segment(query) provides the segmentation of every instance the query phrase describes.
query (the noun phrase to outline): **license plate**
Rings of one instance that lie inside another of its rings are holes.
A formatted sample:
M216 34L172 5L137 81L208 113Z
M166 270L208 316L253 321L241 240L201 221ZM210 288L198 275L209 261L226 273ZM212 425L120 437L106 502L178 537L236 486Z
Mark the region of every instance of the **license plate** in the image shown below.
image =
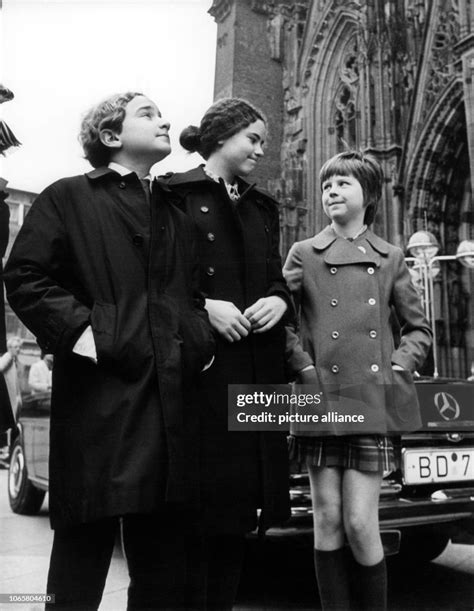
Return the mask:
M422 451L418 450L403 450L403 456L404 478L406 484L415 484L447 482L474 480L474 448L462 448L457 450L434 449L426 450Z

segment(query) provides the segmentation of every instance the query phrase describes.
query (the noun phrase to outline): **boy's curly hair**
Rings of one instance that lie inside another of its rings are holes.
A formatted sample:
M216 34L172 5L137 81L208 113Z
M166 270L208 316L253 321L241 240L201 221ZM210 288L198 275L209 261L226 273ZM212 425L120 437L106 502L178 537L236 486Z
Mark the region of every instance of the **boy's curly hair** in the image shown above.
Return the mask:
M319 177L321 189L324 181L336 175L343 176L352 175L358 180L362 188L366 209L364 219L365 225L371 225L374 221L378 203L382 195L384 179L383 171L380 165L373 155L357 150L347 150L334 156L324 163L320 171Z
M266 125L266 118L260 110L244 99L236 98L223 98L214 103L204 114L199 127L191 125L183 130L179 140L181 145L190 152L197 152L206 160L218 147L218 143L227 139L258 120L262 120Z
M82 146L84 152L84 156L91 164L95 168L109 164L110 159L111 150L101 142L100 137L101 130L106 129L110 129L119 134L121 132L127 104L136 97L144 95L143 93L135 92L126 92L113 95L91 108L84 116L82 120L79 136L79 140Z

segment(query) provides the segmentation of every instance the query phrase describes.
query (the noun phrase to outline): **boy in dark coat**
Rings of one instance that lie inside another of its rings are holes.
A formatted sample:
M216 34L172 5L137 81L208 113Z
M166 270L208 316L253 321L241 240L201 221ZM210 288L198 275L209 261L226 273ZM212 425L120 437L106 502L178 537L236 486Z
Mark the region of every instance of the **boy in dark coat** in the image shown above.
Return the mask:
M166 203L163 187L154 182L152 191L146 178L152 166L170 153L169 125L153 102L139 92L115 95L92 109L83 119L80 136L86 157L96 169L87 174L57 181L40 194L27 217L14 246L4 274L11 307L36 336L41 349L55 355L51 412L50 481L50 514L55 533L48 582L48 593L56 595L55 609L98 609L113 549L119 517L130 574L129 609L180 608L184 589L188 540L183 533L189 502L195 501L196 430L192 396L193 382L213 356L214 342L201 296L197 293L193 228L186 215Z

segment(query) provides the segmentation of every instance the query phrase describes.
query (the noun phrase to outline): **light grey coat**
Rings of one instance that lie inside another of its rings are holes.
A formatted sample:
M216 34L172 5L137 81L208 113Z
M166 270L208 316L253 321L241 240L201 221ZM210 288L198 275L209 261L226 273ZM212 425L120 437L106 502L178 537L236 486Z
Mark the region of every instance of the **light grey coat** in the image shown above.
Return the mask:
M323 388L334 384L358 387L358 398L370 413L380 414L374 420L377 424L373 433L408 432L421 426L419 407L412 374L423 363L431 344L432 333L423 313L419 297L413 284L401 250L378 237L369 230L353 242L338 237L330 226L315 236L293 245L284 267L284 275L296 301L300 314L300 339L296 334L295 326L287 328L287 356L290 368L294 374L309 364L315 364L319 381ZM400 328L400 340L397 347L394 338L392 312L396 315ZM400 365L404 371L392 370L392 364ZM316 430L302 434L319 435L320 431Z

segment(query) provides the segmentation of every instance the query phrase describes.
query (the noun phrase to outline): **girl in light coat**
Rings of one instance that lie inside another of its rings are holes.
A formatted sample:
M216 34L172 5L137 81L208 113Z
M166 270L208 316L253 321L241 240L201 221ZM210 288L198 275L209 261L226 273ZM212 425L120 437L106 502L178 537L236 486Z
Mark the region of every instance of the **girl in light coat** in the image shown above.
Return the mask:
M374 157L355 151L349 151L337 155L325 163L320 174L323 207L332 224L314 237L295 244L290 251L284 269L284 275L300 308L301 326L301 343L292 328L288 328L288 349L290 366L303 384L358 386L365 412L377 415L371 429L361 434L323 434L319 429L300 431L290 437L290 456L308 465L314 513L314 556L318 585L323 609L370 609L382 611L386 608L386 569L378 522L378 502L383 473L395 469L393 444L388 434L399 434L418 428L421 423L412 374L423 363L431 343L431 332L423 313L419 298L409 276L402 251L373 234L368 228L374 219L376 206L382 192L383 172ZM401 326L401 340L396 348L391 323L392 310Z

